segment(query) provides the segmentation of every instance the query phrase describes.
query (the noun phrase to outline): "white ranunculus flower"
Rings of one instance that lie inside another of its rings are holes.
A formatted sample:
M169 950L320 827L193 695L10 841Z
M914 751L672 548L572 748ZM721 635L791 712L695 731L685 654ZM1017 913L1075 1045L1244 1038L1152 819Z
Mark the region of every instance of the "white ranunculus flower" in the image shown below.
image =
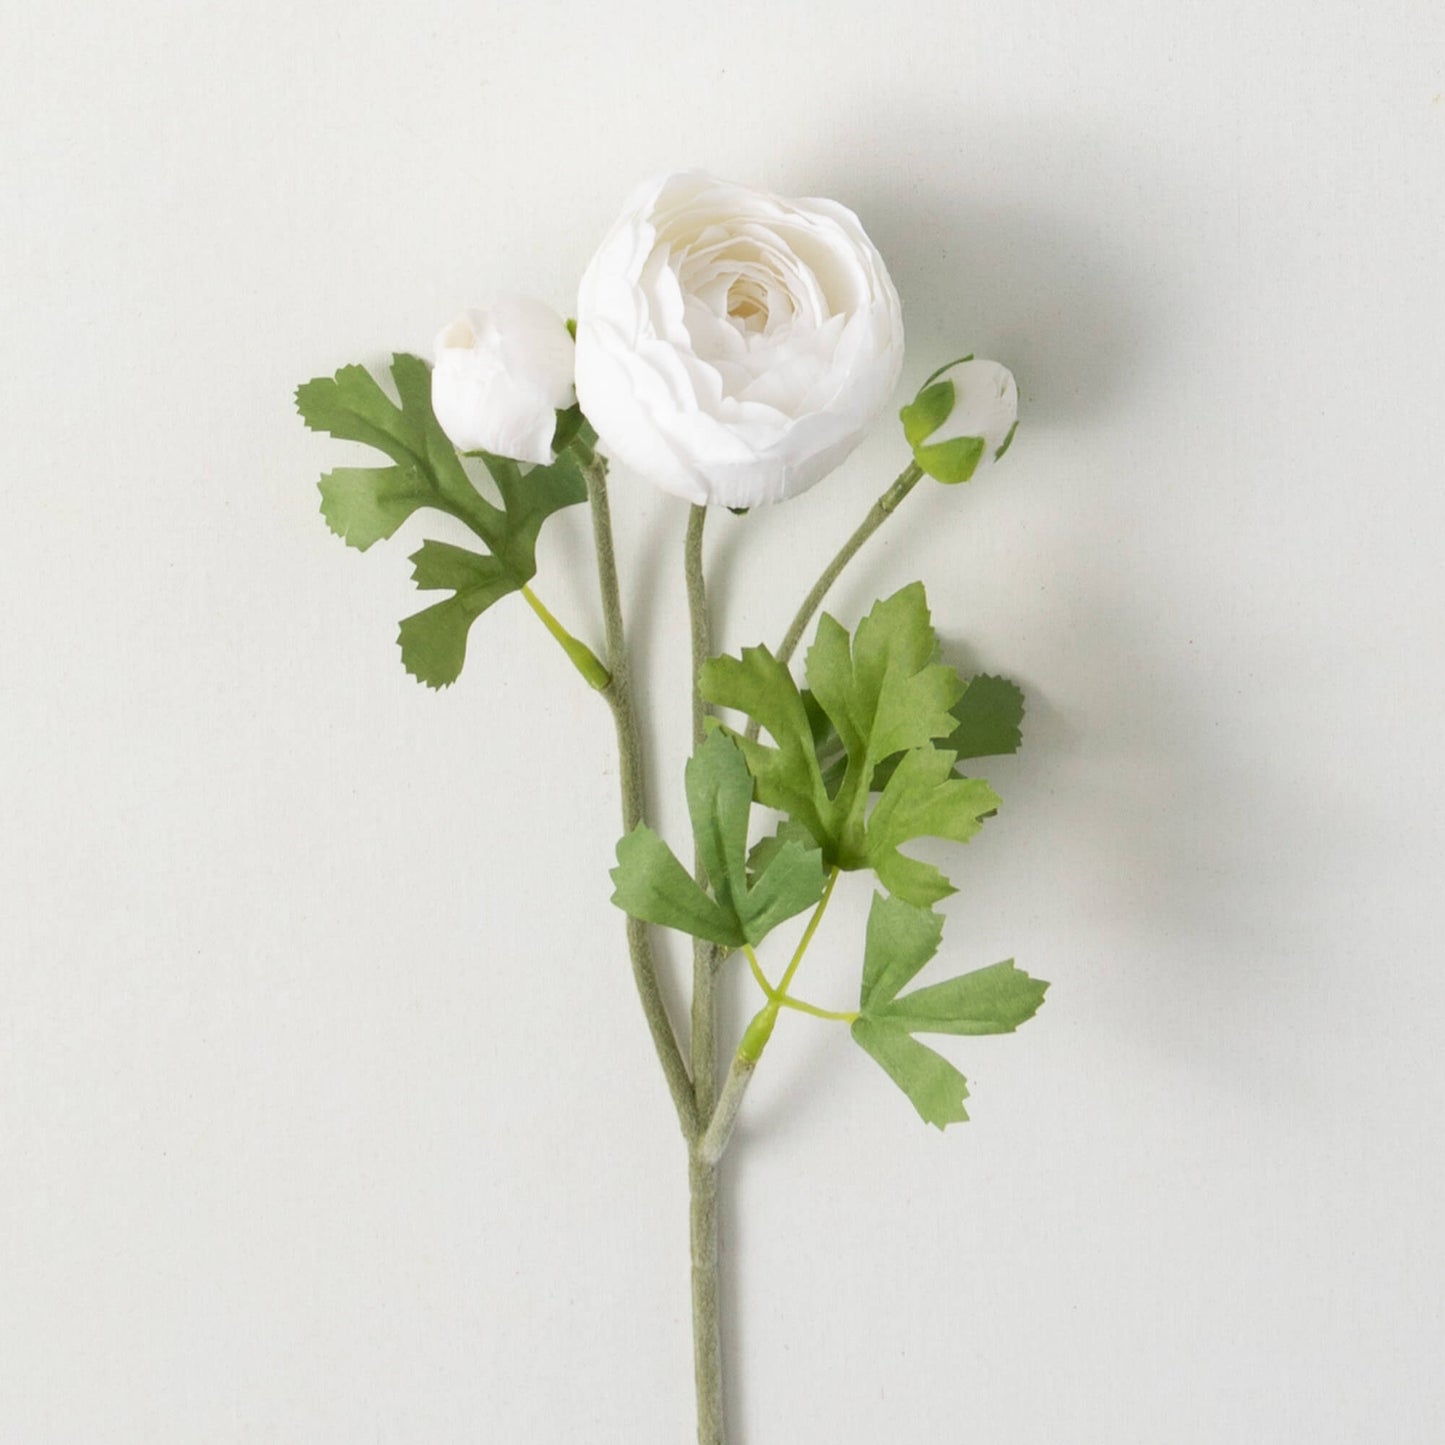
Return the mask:
M903 333L899 299L882 260L853 212L828 199L787 200L691 171L655 179L636 191L589 265L579 288L575 380L580 404L608 454L664 489L698 503L746 507L795 495L820 480L853 450L891 396L902 365Z
M574 344L563 319L542 302L519 296L504 296L484 310L468 311L437 335L432 382L432 408L447 437L462 451L484 450L514 460L543 464L551 462L557 410L573 405Z
M993 360L968 358L951 364L934 374L900 415L918 464L928 474L946 483L964 482L1005 453L1017 426L1018 396L1014 377L1008 369Z

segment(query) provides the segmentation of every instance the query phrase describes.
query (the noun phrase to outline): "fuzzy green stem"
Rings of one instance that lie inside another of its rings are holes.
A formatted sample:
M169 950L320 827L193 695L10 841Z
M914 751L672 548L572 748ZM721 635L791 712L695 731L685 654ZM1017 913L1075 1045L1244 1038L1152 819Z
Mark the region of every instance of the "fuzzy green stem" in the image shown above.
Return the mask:
M590 648L567 630L541 601L529 585L522 585L521 594L588 683L598 691L605 689L611 679L608 671Z
M852 558L897 508L924 474L915 462L910 462L885 492L876 500L862 522L824 569L803 601L789 626L775 656L786 665L798 647L804 632L821 605L824 597ZM750 740L757 740L761 724L750 719L744 734Z
M718 1200L719 1173L717 1157L706 1157L700 1143L693 1145L689 1160L691 1263L695 1382L697 1405L697 1438L700 1445L724 1445L726 1436L722 1384L722 1351L720 1330Z
M716 1164L727 1148L747 1088L756 1066L755 1062L737 1054L734 1058L724 1084L712 1119L698 1147L698 1154L705 1163Z
M699 1445L722 1445L725 1437L721 1340L718 1203L718 1172L720 1155L707 1156L699 1139L689 1161L690 1225L695 1378ZM717 1075L715 986L719 951L708 941L694 938L691 1055L695 1107L699 1131L706 1130L714 1119ZM690 629L692 734L695 749L705 738L706 707L699 690L699 674L711 651L710 624L703 559L703 540L707 509L695 505L690 509L684 547L684 570ZM698 882L706 886L701 858L695 854L694 866Z
M613 713L617 737L623 828L628 833L644 819L645 801L641 743L632 695L606 481L606 462L595 456L584 465L593 524L610 681L601 690ZM632 970L649 1029L685 1138L694 1141L700 1128L693 1086L661 994L648 924L627 916L626 929Z
M924 474L915 462L911 462L872 506L862 522L823 571L806 597L785 634L777 655L785 664L794 653L806 628L822 603L823 598L851 559L901 503Z
M704 1127L713 1109L716 1093L716 1023L715 982L719 950L707 940L693 939L693 976L691 1066L699 1127ZM694 749L704 741L707 709L699 689L699 672L711 653L710 622L703 562L703 542L706 508L695 505L690 508L684 548L684 568L690 630L691 672L691 712ZM694 870L700 885L707 886L700 857L695 855Z

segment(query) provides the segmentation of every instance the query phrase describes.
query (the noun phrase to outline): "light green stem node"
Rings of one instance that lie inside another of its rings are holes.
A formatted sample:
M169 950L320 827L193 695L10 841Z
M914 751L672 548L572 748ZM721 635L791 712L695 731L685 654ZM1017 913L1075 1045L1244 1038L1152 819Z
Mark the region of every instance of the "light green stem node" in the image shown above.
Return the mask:
M737 1059L748 1065L756 1065L771 1037L780 1007L777 1001L771 1000L755 1016L746 1029L737 1050Z
M550 633L556 639L580 673L593 688L599 691L606 689L611 680L611 674L589 647L568 631L541 601L528 584L521 587L522 595Z

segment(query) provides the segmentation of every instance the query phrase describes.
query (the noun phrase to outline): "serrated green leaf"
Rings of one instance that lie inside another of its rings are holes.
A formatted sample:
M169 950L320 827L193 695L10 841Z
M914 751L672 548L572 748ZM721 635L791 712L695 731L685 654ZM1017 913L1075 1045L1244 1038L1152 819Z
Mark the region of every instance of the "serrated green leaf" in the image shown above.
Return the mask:
M488 548L489 558L457 548L450 551L486 564L483 568L446 557L447 544L428 542L414 558L418 586L457 589L458 596L404 619L398 636L407 670L431 687L443 687L455 680L464 661L468 628L480 613L501 597L521 589L536 573L535 546L542 523L560 508L585 501L586 487L578 458L569 452L547 466L523 471L515 463L484 455L483 460L498 485L504 504L500 509L480 495L430 408L430 369L423 359L400 352L392 358L391 373L401 405L395 404L363 366L344 366L331 378L317 378L297 388L297 407L309 428L376 447L394 461L393 468L342 468L321 478L322 512L332 530L361 551L393 533L417 510L426 506L462 521ZM593 433L581 419L568 425L584 448ZM456 582L438 580L443 561L458 568Z
M414 582L420 590L453 590L457 596L405 618L399 626L398 641L406 671L431 688L443 688L455 681L464 663L468 633L473 621L495 602L516 589L515 582L498 559L429 539L411 556Z
M913 1039L905 1030L860 1016L851 1026L852 1037L884 1070L908 1097L923 1120L942 1130L952 1123L965 1122L969 1119L963 1101L969 1094L965 1076L938 1053Z
M711 899L657 836L639 828L619 845L614 902L635 917L675 928L729 947L758 943L779 923L814 905L822 894L825 876L821 855L810 839L780 838L750 873L747 842L754 781L735 742L716 730L706 737L686 767L686 792L697 852L713 892Z
M1010 960L899 996L899 992L935 955L942 935L942 920L936 913L875 893L868 920L860 997L860 1014L853 1026L853 1035L909 1095L925 1119L940 1126L962 1118L963 1076L950 1064L909 1036L918 1032L960 1035L979 1035L1011 1032L1037 1012L1049 985L1018 970Z
M831 802L822 784L806 709L789 671L764 645L744 649L740 657L720 656L706 661L699 672L699 688L705 700L749 714L774 740L777 746L766 746L729 733L742 750L755 783L756 801L786 813L805 826L816 842L825 847L830 838Z
M914 1032L960 1035L982 1035L1012 1032L1038 1012L1049 985L1018 969L1011 959L909 993L870 1011L871 1016Z
M805 663L810 695L805 700L787 669L764 648L746 649L740 658L718 657L703 665L699 687L710 702L749 713L772 738L773 746L739 738L760 802L780 810L805 827L821 849L826 863L845 869L874 866L874 857L891 857L888 838L875 847L868 844L872 823L867 811L871 780L881 760L900 751L918 748L951 731L956 721L948 710L963 689L954 671L936 661L938 648L922 584L914 583L875 605L851 638L836 620L825 614ZM823 727L824 718L842 747L845 762L835 787L825 785L816 739ZM890 811L900 813L898 798Z
M749 852L747 864L749 877L756 877L766 870L786 844L795 843L806 849L812 849L816 846L807 828L794 820L785 818L779 824L775 832L760 839Z
M1021 745L1021 724L1025 708L1023 693L1017 685L1001 677L981 673L969 680L962 695L951 709L957 724L939 746L954 753L958 760L1015 753Z
M900 990L935 956L941 940L943 921L941 916L927 909L914 906L894 897L874 894L867 923L862 984L860 991L860 1011L870 1014L891 1002Z
M903 843L928 836L964 844L980 829L983 818L997 810L1000 800L985 781L953 776L954 755L928 746L904 754L868 818L864 858L891 893L908 902L924 908L956 891L935 867L900 853Z
M1023 694L1017 685L1001 677L979 674L963 684L963 694L952 707L954 729L937 744L941 749L955 753L956 764L975 758L1015 753L1021 745L1021 724L1025 708ZM814 726L814 739L824 785L830 794L836 792L846 770L847 754L830 722L805 691L803 698ZM881 760L874 772L870 790L881 793L895 770L900 754Z
M610 873L615 886L612 902L634 918L671 928L729 947L737 947L744 941L739 923L707 895L659 835L645 825L640 825L620 840L617 846L618 865Z
M322 500L321 511L330 529L350 546L364 552L376 542L390 537L419 508L429 505L433 494L431 486L414 467L397 466L388 468L338 468L322 476L319 484Z

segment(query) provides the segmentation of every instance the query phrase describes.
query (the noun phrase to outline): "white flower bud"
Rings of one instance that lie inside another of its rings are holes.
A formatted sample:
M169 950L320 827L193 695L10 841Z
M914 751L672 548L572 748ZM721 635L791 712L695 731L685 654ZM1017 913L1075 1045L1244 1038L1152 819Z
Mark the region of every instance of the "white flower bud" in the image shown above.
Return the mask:
M979 470L1005 454L1017 425L1018 401L1016 383L1010 371L992 360L968 358L952 364L933 376L901 414L906 437L923 472L949 484L967 481Z
M519 296L503 296L487 309L468 311L437 335L432 383L432 406L438 422L452 443L463 451L482 450L515 460L540 464L551 462L557 411L573 404L574 344L563 319L542 302Z

